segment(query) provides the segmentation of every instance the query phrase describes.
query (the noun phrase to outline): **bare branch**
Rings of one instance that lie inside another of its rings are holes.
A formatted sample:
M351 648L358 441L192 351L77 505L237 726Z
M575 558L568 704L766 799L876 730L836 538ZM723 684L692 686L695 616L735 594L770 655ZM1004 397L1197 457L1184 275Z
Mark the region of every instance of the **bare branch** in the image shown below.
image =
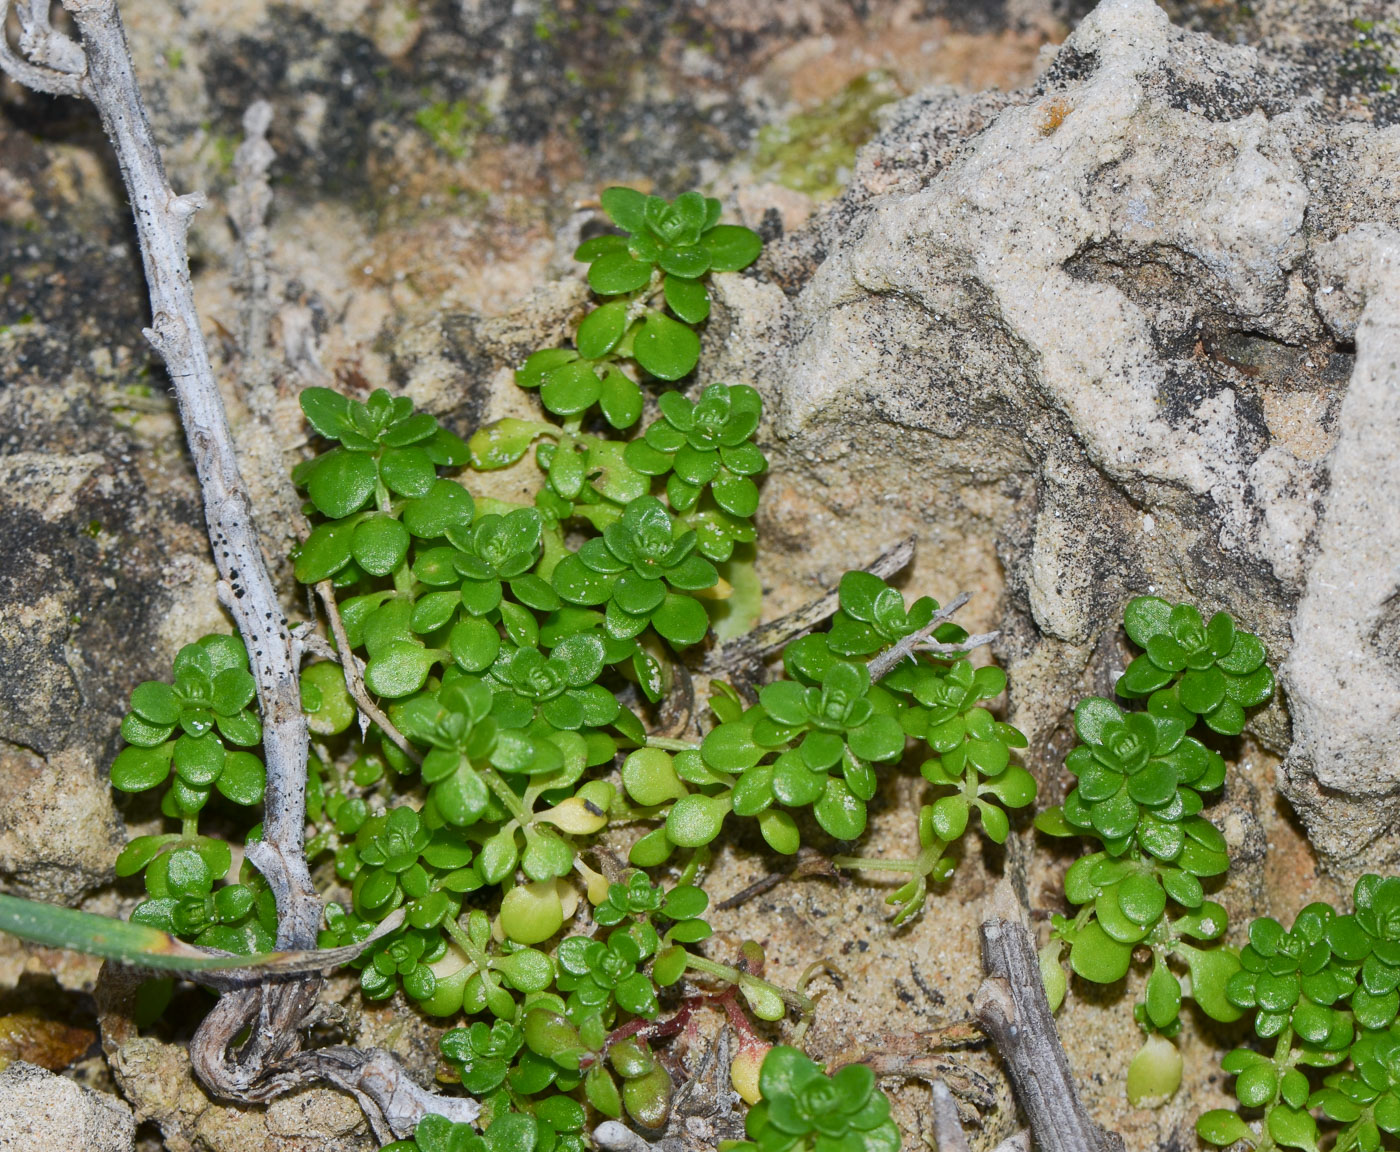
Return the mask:
M76 42L54 29L50 21L51 8L50 0L28 0L28 4L19 5L17 12L21 29L19 48L25 57L42 67L81 79L86 70L86 59L82 49Z
M915 651L927 651L942 655L961 655L972 649L995 640L1000 633L994 632L970 636L961 642L947 644L929 639L933 632L968 602L971 594L963 593L935 612L927 625L900 639L894 646L871 659L867 665L872 682L876 682L893 670L906 658L912 659Z
M326 580L316 584L315 589L325 611L336 643L335 659L341 664L347 690L363 717L380 728L413 763L420 764L423 757L397 729L369 695L363 683L361 663L352 650L340 615L332 581Z
M243 116L244 141L236 149L233 166L235 181L229 193L229 213L239 237L235 277L241 289L240 342L244 362L242 376L248 398L264 417L270 415L271 399L267 394L274 381L268 354L271 327L270 280L267 264L269 243L266 222L273 198L267 175L276 155L265 137L272 121L272 106L265 100L256 100L248 107Z
M968 1152L968 1145L955 1102L946 1084L940 1080L935 1080L931 1085L931 1107L935 1142L939 1152Z
M735 667L761 661L779 651L792 640L814 629L835 613L839 606L839 592L831 591L790 613L757 628L743 636L730 641L709 653L702 669L708 676L720 676ZM883 553L863 570L886 580L909 564L913 557L915 537L908 536Z
M201 487L214 559L220 575L220 595L233 617L248 649L262 711L267 772L264 840L248 845L247 857L263 872L276 898L279 914L278 944L286 948L314 948L321 909L303 855L307 736L298 690L299 647L291 636L261 552L244 483L195 308L186 254L186 234L190 218L202 201L195 195L177 196L169 185L134 76L115 0L65 0L82 36L88 66L83 91L95 103L119 161L132 205L150 296L153 325L145 334L166 363Z
M23 1L17 10L21 27L21 51L40 60L38 65L16 54L10 46L4 31L8 17L9 0L0 0L0 70L21 84L41 93L58 96L80 96L86 94L83 85L86 60L80 47L52 30L49 24L47 0L42 0L42 19L38 14L35 0ZM60 40L76 50L76 56L57 46ZM55 60L63 62L64 67L55 67Z
M1031 1135L1029 1129L1021 1129L998 1144L992 1152L1031 1152L1032 1146Z
M1033 1140L1040 1152L1124 1152L1122 1137L1097 1127L1084 1109L1056 1029L1042 982L1036 952L1008 880L1000 880L993 896L991 913L981 926L985 978L976 995L973 1008L986 1033L992 1037L1008 1073L1019 1104L1029 1120Z
M202 202L198 195L176 195L169 185L139 92L115 0L63 0L83 39L81 49L49 27L47 0L21 0L22 49L39 63L19 59L0 35L0 69L42 92L87 96L94 102L116 153L133 210L154 320L146 335L167 365L203 496L209 536L219 576L218 595L233 617L247 647L261 707L267 775L263 840L249 843L245 854L265 876L277 901L279 948L290 951L313 951L322 909L303 856L308 733L298 694L302 643L289 628L260 549L249 498L195 308L186 252L187 224ZM379 1135L408 1135L427 1111L473 1121L480 1109L473 1099L439 1097L416 1085L387 1051L340 1048L301 1054L299 1026L313 1007L322 983L317 973L246 970L221 983L227 988L190 1043L191 1063L202 1080L215 1094L242 1101L263 1102L311 1080L328 1080L357 1096ZM247 123L254 143L242 156L253 184L266 171L267 153L256 148L267 119L266 106L253 106ZM103 1022L128 1014L123 1000L135 982L114 977L104 995ZM318 969L339 955L285 958L285 967ZM241 223L257 228L267 208L253 196ZM130 1028L114 1026L112 1042L119 1044ZM0 0L0 28L9 2Z

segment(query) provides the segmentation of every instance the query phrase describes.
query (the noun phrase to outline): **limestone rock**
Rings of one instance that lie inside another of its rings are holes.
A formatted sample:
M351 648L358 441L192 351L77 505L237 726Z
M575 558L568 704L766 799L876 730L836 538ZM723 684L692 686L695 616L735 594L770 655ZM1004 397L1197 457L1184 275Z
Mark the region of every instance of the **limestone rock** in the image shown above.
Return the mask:
M861 154L854 186L806 235L781 244L772 258L791 297L771 299L758 327L773 333L761 350L716 357L711 370L767 389L781 477L800 472L808 522L799 563L821 580L908 530L920 536L919 589L974 592L973 613L1001 617L1017 722L1043 747L1080 691L1122 665L1111 641L1125 600L1145 591L1226 611L1264 638L1277 665L1295 649L1284 696L1299 726L1282 782L1319 849L1336 864L1357 856L1395 823L1395 764L1400 680L1379 649L1393 633L1395 483L1400 464L1387 420L1400 384L1388 346L1389 232L1352 227L1344 206L1365 203L1367 216L1394 225L1400 205L1385 166L1397 146L1396 129L1378 130L1342 116L1312 90L1307 73L1276 54L1177 29L1151 0L1103 0L1058 52L1036 88L1007 99L928 93L896 107L887 130ZM1279 754L1291 747L1286 711L1275 705L1254 720L1253 736ZM1345 572L1354 591L1339 596L1326 587Z
M266 1107L237 1107L212 1101L195 1080L185 1046L137 1036L114 1048L108 1055L118 1081L140 1118L158 1124L170 1152L321 1152L333 1147L339 1152L371 1152L380 1146L370 1134L359 1106L348 1096L329 1089L311 1088L279 1098Z
M38 1152L42 1150L81 1149L85 1152L131 1152L135 1145L135 1121L130 1108L119 1099L91 1090L27 1062L15 1061L0 1072L0 1149L11 1149L15 1152Z

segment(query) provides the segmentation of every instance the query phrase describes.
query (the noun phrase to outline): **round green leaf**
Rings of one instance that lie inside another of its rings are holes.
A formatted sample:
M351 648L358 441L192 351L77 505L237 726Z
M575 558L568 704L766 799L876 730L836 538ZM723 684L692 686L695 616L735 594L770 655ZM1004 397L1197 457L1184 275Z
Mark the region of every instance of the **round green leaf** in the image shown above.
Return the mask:
M602 306L589 313L579 325L575 337L575 343L580 356L583 360L595 360L610 353L622 337L626 327L628 310L630 302L626 300L618 300Z
M312 387L302 390L299 399L300 405L309 423L319 434L328 439L339 440L351 427L349 420L349 399L332 389L323 387Z
M385 448L379 463L379 473L385 485L394 493L408 498L420 498L428 495L436 482L436 467L427 451L421 447Z
M1226 684L1224 676L1216 666L1201 670L1190 670L1182 676L1179 687L1179 695L1181 704L1190 711L1199 714L1208 713L1217 707L1224 700Z
M130 696L130 710L152 725L164 727L173 727L179 718L181 706L171 686L156 680L140 683Z
M661 313L653 311L649 313L633 339L633 354L638 363L653 376L663 380L677 380L689 373L698 361L700 347L698 337L691 328Z
M437 663L439 653L407 641L391 641L367 663L364 676L365 685L377 695L393 699L406 696L421 689L432 667Z
M635 260L626 252L610 252L600 257L590 265L587 276L590 287L600 295L616 295L632 292L646 285L651 278L652 266L649 262Z
M303 711L307 713L308 728L315 734L321 736L335 735L346 730L354 721L357 710L346 689L341 665L327 661L308 666L301 671L300 680Z
M355 528L351 543L352 555L361 568L372 576L387 576L404 562L410 542L409 532L398 520L386 515L375 515L360 522Z
M119 854L114 866L115 873L121 877L133 875L144 869L167 847L179 838L172 835L150 835L133 838Z
M1235 1112L1222 1109L1215 1109L1203 1113L1196 1122L1196 1130L1199 1137L1208 1143L1221 1147L1225 1147L1243 1140L1253 1143L1257 1140L1257 1136L1245 1121Z
M1119 942L1108 936L1097 921L1092 921L1078 933L1071 947L1070 962L1072 969L1083 978L1102 984L1113 983L1125 975L1131 962L1132 945Z
M628 855L629 862L635 866L647 868L662 864L670 857L675 846L668 836L666 827L662 826L645 835L633 844Z
M448 639L448 648L457 666L468 672L480 672L490 667L498 656L501 645L501 639L495 625L482 617L472 616L459 621L453 628Z
M674 275L668 275L665 279L663 287L664 295L667 305L678 318L688 324L694 325L702 322L708 317L710 309L710 297L705 285L697 280L684 278Z
M608 423L615 429L626 429L635 424L643 411L643 398L639 385L614 366L609 366L604 375L599 398L599 405Z
M1280 1145L1302 1149L1306 1152L1317 1152L1318 1133L1316 1122L1308 1111L1281 1104L1270 1109L1267 1115L1267 1124L1270 1136Z
M318 525L297 552L294 569L295 578L303 584L313 584L333 576L350 564L352 557L351 546L355 525L339 522Z
M1166 895L1154 876L1141 873L1135 873L1126 877L1119 883L1117 900L1121 912L1136 924L1149 927L1155 925L1165 911Z
M831 778L826 781L824 794L813 807L813 812L822 828L835 838L842 840L854 840L864 832L867 818L866 804L853 794L843 780Z
M747 228L735 225L717 225L703 236L701 243L710 255L712 271L739 271L756 260L762 249L762 241L758 234Z
M261 803L264 795L266 780L266 773L263 763L252 753L237 751L228 754L216 783L217 790L232 802L245 806L249 806ZM335 667L338 674L340 669L333 665L326 666Z
M222 741L211 732L197 738L186 734L179 737L174 744L173 763L175 771L186 783L198 787L207 787L213 784L223 767L226 754Z
M634 189L614 185L604 190L600 197L600 202L604 210L612 221L625 231L636 234L644 232L646 228L645 210L647 199L646 195Z
M764 839L773 850L784 855L792 855L798 851L801 841L800 832L796 823L791 815L780 809L768 808L758 815L760 831Z
M581 360L569 363L549 373L540 389L541 401L550 412L563 416L571 416L584 412L599 400L602 383L591 364Z
M358 511L368 503L373 495L377 476L374 459L366 453L349 451L343 448L333 450L315 461L307 483L307 492L319 511L333 519L339 519Z
M709 628L709 621L704 609L695 598L679 593L667 593L664 600L652 615L651 622L656 631L676 649L685 648L702 640Z
M678 799L667 816L665 828L667 838L674 844L681 847L699 847L709 843L718 835L725 816L729 810L729 802L721 798L714 798L700 794L691 794Z
M1131 1062L1128 1071L1126 1089L1129 1102L1137 1108L1161 1102L1173 1095L1181 1084L1183 1064L1180 1052L1174 1044L1163 1036L1154 1034L1150 1036ZM1175 985L1175 980L1168 974L1167 978Z
M685 795L685 788L676 775L671 755L662 749L641 748L630 753L623 763L622 772L623 783L629 795L639 804L646 806L662 804Z
M445 536L450 527L465 527L471 523L474 512L474 502L470 492L460 484L446 478L435 481L427 495L407 502L404 507L402 517L403 524L413 536L427 541Z
M1226 998L1225 991L1231 977L1240 970L1239 961L1232 952L1221 948L1202 949L1180 946L1178 950L1185 953L1192 984L1192 997L1205 1013L1212 1018L1225 1023L1233 1022L1242 1016L1241 1010Z

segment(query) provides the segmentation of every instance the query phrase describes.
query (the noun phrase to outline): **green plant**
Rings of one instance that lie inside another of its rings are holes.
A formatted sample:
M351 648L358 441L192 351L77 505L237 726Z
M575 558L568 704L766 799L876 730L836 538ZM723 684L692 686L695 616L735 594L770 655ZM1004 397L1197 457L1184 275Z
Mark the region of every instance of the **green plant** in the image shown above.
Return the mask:
M753 232L718 223L718 203L688 193L673 203L610 188L604 206L627 233L583 245L590 286L608 301L584 316L571 347L534 354L517 375L558 422L500 421L463 442L405 399L378 389L361 401L318 387L302 393L304 415L328 446L293 470L314 526L294 556L295 575L334 605L338 658L301 671L301 701L329 756L311 757L306 854L331 892L319 946L347 949L369 1000L401 993L432 1017L465 1019L442 1036L443 1074L482 1101L482 1132L429 1115L397 1149L581 1152L590 1113L663 1128L674 1095L670 1074L654 1050L708 999L721 1003L742 1036L742 1060L766 1049L744 1020L811 1016L812 1000L764 980L764 950L748 940L729 963L700 949L711 936L700 879L726 816L754 820L774 850L795 853L802 837L793 812L809 808L823 833L849 843L864 833L867 806L915 737L927 750L915 860L837 859L842 866L902 870L910 878L891 898L899 923L921 909L930 882L945 879L973 812L993 841L1007 837L1010 811L1031 803L1035 784L1011 756L1025 739L985 707L1005 690L1004 674L965 659L966 635L925 596L906 609L903 595L867 573L846 574L832 624L785 647L785 678L764 686L751 706L721 681L710 686L714 725L696 742L649 737L650 711L748 574L764 456L755 443L763 408L754 388L711 383L695 399L663 391L655 420L625 441L602 430L631 428L644 410L640 382L678 379L693 369L710 300L706 276L750 264L760 248ZM171 782L161 806L180 831L133 840L117 864L122 876L144 870L148 898L133 914L142 928L249 955L271 950L278 930L270 892L256 872L231 878L231 845L199 833L199 814L214 793L253 807L263 794L254 683L240 642L209 636L176 656L173 685L145 683L135 691L112 781L132 792ZM773 1088L751 1119L750 1134L763 1148L882 1149L898 1138L869 1070L857 1065L829 1078L792 1048L776 1048L756 1080ZM530 505L477 497L447 469L498 469L520 461L533 443L542 483ZM653 824L630 848L631 872L608 881L586 861L597 836L625 821ZM680 852L680 881L665 887L646 873ZM565 932L583 896L593 908L587 933ZM363 731L352 730L364 693L376 706Z
M1065 898L1080 909L1074 918L1054 916L1052 938L1040 957L1052 1007L1062 1001L1067 985L1060 961L1067 946L1072 972L1095 983L1113 983L1127 974L1136 949L1150 949L1152 967L1135 1014L1145 1031L1176 1035L1183 991L1172 960L1190 972L1190 995L1209 1017L1227 1022L1240 1018L1241 1008L1227 993L1241 967L1234 951L1218 945L1228 927L1224 907L1206 897L1205 883L1229 870L1225 838L1202 814L1204 797L1224 783L1225 763L1219 754L1187 734L1199 718L1217 732L1239 733L1244 721L1242 707L1260 704L1274 691L1262 644L1253 635L1237 631L1229 615L1217 612L1206 626L1196 608L1141 596L1128 604L1124 619L1129 638L1148 650L1133 660L1116 685L1119 696L1148 699L1145 711L1125 712L1107 698L1091 697L1076 706L1074 727L1081 742L1066 756L1066 767L1078 780L1062 806L1040 813L1035 827L1052 836L1085 836L1100 841L1102 849L1078 859L1065 874ZM1168 1097L1180 1082L1180 1065L1157 1043L1144 1048L1129 1083L1135 1099Z
M749 1110L745 1127L750 1140L721 1146L739 1152L894 1152L902 1145L899 1130L890 1118L889 1100L876 1087L874 1072L862 1065L847 1065L829 1077L822 1068L795 1048L777 1045L766 1055L760 1073L761 1100Z
M1234 1090L1241 1111L1259 1116L1253 1123L1233 1110L1217 1109L1201 1115L1196 1130L1205 1141L1219 1146L1244 1141L1257 1148L1289 1147L1316 1150L1320 1136L1315 1111L1338 1130L1332 1148L1376 1152L1386 1135L1400 1132L1400 931L1400 879L1367 874L1354 885L1352 914L1340 915L1327 903L1314 903L1300 911L1290 930L1271 918L1256 919L1249 927L1249 944L1240 952L1241 969L1228 982L1225 995L1243 1012L1252 1012L1255 1034L1272 1045L1263 1052L1240 1047L1223 1059L1222 1068L1235 1076Z

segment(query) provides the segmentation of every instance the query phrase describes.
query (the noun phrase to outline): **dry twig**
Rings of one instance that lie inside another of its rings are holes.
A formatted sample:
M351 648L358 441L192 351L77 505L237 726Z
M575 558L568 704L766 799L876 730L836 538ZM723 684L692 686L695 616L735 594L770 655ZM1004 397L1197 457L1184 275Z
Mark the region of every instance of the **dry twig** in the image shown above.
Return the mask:
M1030 1123L1031 1136L1040 1152L1124 1152L1123 1138L1094 1124L1082 1104L1044 992L1036 952L1010 883L1004 878L994 891L991 913L981 926L985 978L976 995L973 1006L978 1019L995 1044L1012 1083L1017 1100Z
M115 0L63 0L81 36L81 45L51 27L49 0L21 0L19 56L3 36L10 0L0 0L0 71L44 94L86 96L96 107L119 162L133 211L154 322L145 334L166 364L201 487L210 542L219 575L218 596L233 617L249 652L262 712L267 779L263 839L247 845L247 858L263 873L277 902L279 948L314 950L322 911L303 855L308 733L300 705L298 674L303 649L285 619L261 552L249 499L196 311L186 252L186 232L202 197L176 194L167 179L138 88ZM460 1121L474 1119L480 1108L473 1099L437 1097L417 1086L391 1056L379 1050L336 1049L301 1054L298 1027L314 1004L322 981L315 973L266 977L226 991L191 1040L190 1060L203 1082L218 1095L241 1101L264 1101L311 1080L328 1080L357 1096L379 1136L408 1134L429 1109Z
M336 649L332 656L342 667L347 690L359 711L363 721L375 724L415 764L422 763L422 756L397 729L369 695L364 686L361 661L354 653L348 639L335 597L333 581L327 580L316 583L315 590L324 610L335 640Z

